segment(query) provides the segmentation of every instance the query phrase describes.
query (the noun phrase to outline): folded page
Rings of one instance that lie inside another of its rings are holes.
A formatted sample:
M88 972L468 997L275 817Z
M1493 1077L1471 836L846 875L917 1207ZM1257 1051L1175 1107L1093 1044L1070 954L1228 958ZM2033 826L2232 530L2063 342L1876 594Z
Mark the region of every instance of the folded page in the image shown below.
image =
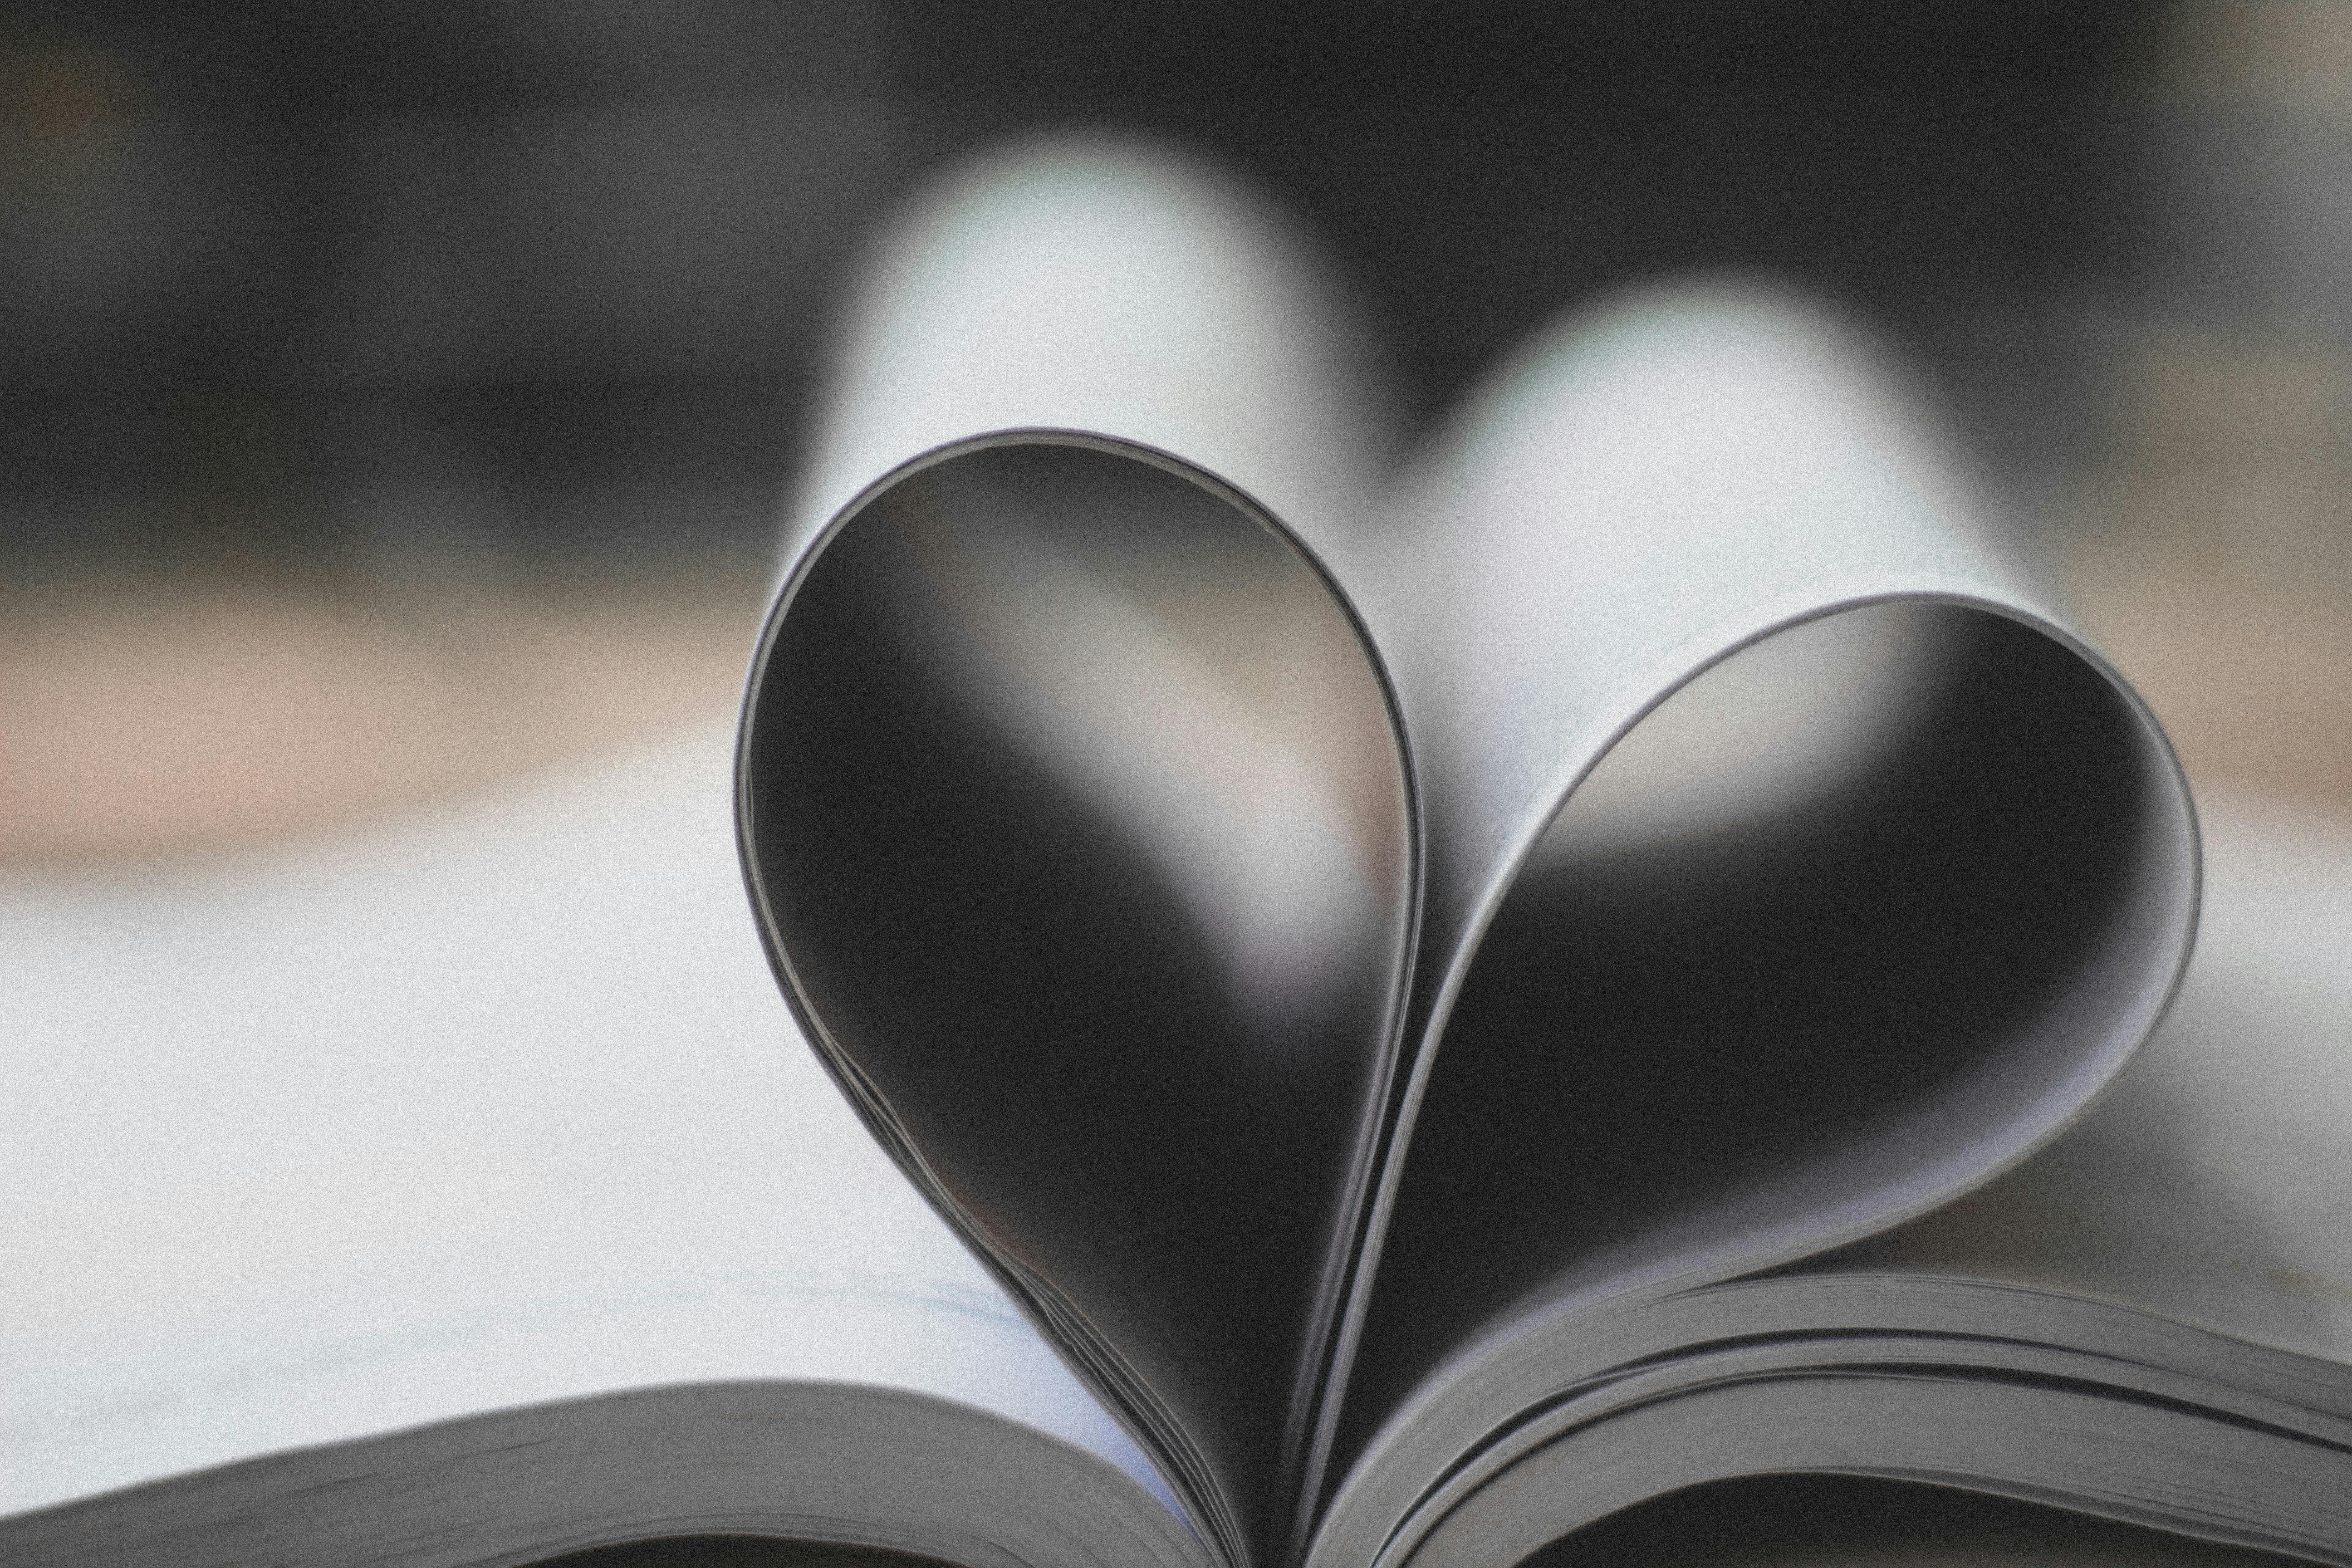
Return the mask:
M1342 316L1299 237L1253 198L1183 159L1124 143L1042 142L980 159L913 204L865 274L811 466L788 522L787 569L747 697L741 784L746 865L782 982L835 1074L886 1145L1171 1468L1223 1551L1263 1555L1290 1521L1297 1466L1355 1246L1400 1009L1416 867L1409 775L1379 664L1315 549L1366 510L1380 425Z
M1349 1422L1357 1441L1448 1352L1520 1317L1766 1267L1901 1221L1990 1177L2060 1130L2114 1077L2160 1016L2188 954L2198 855L2187 789L2154 719L2032 583L1906 387L1858 333L1820 307L1754 286L1662 287L1570 317L1501 370L1433 449L1348 577L1398 681L1423 792L1430 866L1400 1118L1406 1140L1374 1221L1379 1279L1350 1323L1365 1332Z

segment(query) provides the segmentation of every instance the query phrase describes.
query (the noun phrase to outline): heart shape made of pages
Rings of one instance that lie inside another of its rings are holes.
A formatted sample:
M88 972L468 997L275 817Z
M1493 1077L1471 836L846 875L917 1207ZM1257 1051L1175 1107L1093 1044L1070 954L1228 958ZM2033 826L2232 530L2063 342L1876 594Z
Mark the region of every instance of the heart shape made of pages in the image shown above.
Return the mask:
M805 1028L884 1142L1179 1474L1174 1479L1227 1542L1270 1529L1305 1369L1333 1316L1336 1271L1371 1161L1370 1111L1394 1030L1412 913L1414 820L1393 708L1360 629L1307 555L1250 503L1203 475L1136 449L1062 437L971 444L901 469L859 501L799 569L772 616L747 704L741 780L747 867L779 969Z
M1165 456L1109 439L1030 431L962 443L906 465L847 508L787 580L754 667L739 766L747 872L777 969L803 1027L877 1136L1157 1453L1209 1531L1238 1553L1275 1551L1309 1464L1337 1437L1342 1458L1438 1363L1499 1321L1600 1291L1769 1262L1882 1224L1992 1171L2081 1107L2147 1025L2100 1031L2118 942L2158 963L2180 889L2149 882L2147 844L2169 758L2120 685L2046 629L1978 605L1896 598L1805 618L1700 673L1616 742L1507 878L1483 931L1423 931L1421 808L1392 693L1355 615L1302 546L1244 496ZM1316 1397L1340 1352L1357 1366L1344 1428ZM1418 1114L1377 1214L1382 1152L1401 1103ZM1385 1248L1351 1319L1341 1298L1368 1238ZM1429 980L1452 968L1459 987L1431 1024Z

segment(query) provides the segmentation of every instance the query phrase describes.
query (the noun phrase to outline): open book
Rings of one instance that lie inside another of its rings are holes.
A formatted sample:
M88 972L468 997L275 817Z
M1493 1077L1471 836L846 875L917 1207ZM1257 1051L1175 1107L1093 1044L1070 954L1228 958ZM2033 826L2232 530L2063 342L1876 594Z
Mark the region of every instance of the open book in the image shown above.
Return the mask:
M1677 1489L1781 1473L1884 1478L2057 1507L2175 1539L2352 1562L2351 852L2257 826L2225 838L2204 948L2171 1019L2200 913L2200 836L2183 778L2148 711L2052 605L1868 348L1814 307L1729 285L1655 291L1570 321L1507 365L1420 456L1397 463L1361 339L1280 217L1167 153L1062 144L992 159L912 208L867 275L752 669L730 781L715 743L470 820L232 876L104 890L16 889L1 910L22 1037L44 1044L0 1149L17 1214L0 1561L509 1563L662 1535L752 1534L896 1548L952 1562L1315 1568L1518 1562ZM730 805L754 919L728 883ZM786 1005L814 1052L780 1060Z

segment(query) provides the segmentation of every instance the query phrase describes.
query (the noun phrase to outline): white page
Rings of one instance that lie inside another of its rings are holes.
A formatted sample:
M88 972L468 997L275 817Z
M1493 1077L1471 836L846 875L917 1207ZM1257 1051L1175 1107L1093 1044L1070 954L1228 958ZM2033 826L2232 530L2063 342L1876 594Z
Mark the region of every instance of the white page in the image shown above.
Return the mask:
M732 848L729 731L717 725L622 763L416 821L217 865L13 876L0 885L0 1511L16 1510L256 1454L509 1405L633 1386L725 1378L818 1378L904 1385L999 1411L1092 1449L1166 1495L1146 1462L874 1145L793 1027L757 943Z

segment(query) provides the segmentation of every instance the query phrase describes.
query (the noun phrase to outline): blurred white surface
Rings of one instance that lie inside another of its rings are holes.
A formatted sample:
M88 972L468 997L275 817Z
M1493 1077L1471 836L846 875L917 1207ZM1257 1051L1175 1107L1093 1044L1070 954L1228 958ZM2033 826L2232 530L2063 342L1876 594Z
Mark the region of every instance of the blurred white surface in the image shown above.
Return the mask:
M716 725L625 763L452 814L202 869L13 876L0 885L0 1511L15 1510L241 1457L526 1402L661 1383L739 1377L842 1379L906 1385L998 1410L1077 1442L1148 1478L1148 1466L873 1144L796 1034L758 948L733 855L727 730Z

